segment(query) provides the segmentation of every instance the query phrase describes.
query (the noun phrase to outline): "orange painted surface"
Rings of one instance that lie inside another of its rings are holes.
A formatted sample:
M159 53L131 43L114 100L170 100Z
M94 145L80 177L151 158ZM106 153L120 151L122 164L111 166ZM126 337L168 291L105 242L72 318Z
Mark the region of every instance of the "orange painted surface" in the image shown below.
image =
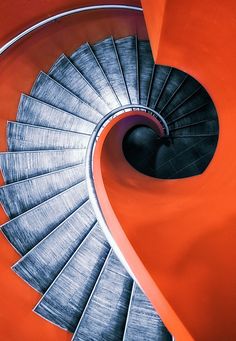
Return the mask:
M132 34L137 34L142 38L146 37L143 19L141 15L125 11L101 11L97 12L77 15L56 22L32 34L0 57L0 150L6 150L6 137L5 133L6 121L15 119L19 99L21 92L28 93L36 77L40 70L47 71L56 58L63 52L70 53L86 41L94 42L110 35L120 37ZM20 257L0 232L0 272L1 280L0 303L0 340L13 341L67 340L71 340L71 335L41 318L32 311L40 296L12 271L11 267ZM42 0L34 1L21 0L17 1L2 1L0 5L0 29L1 43L5 42L15 34L41 19L66 9L74 8L80 5L95 3L95 1L66 1L58 0L57 2ZM7 218L2 209L0 215L0 223L6 222ZM111 1L100 1L100 3L107 3ZM136 0L128 3L137 4ZM127 1L119 1L119 3L127 3Z
M135 125L144 124L158 131L158 127L155 123L155 119L142 112L134 112L132 113L126 113L112 120L105 128L101 134L94 153L94 180L100 205L108 226L112 235L129 264L139 283L150 299L168 328L172 333L181 334L183 340L192 340L192 338L163 294L152 278L150 270L145 267L146 264L139 258L139 254L135 248L132 238L126 233L127 223L129 224L132 220L136 226L132 225L132 233L135 239L143 242L142 247L145 249L150 247L149 258L155 257L156 249L153 250L153 244L155 241L155 236L151 235L150 239L145 238L146 232L153 228L149 223L148 219L154 220L158 213L157 210L153 209L153 202L149 203L150 197L146 196L143 200L149 200L144 205L140 200L140 195L142 195L142 188L150 192L155 191L152 179L139 173L128 164L124 157L122 149L122 141L127 131ZM138 228L144 230L144 233L140 234ZM121 214L126 219L122 221L120 219ZM130 117L135 117L135 122L130 120ZM118 205L122 212L117 211ZM147 210L146 206L152 208ZM146 183L147 187L143 185Z
M155 0L143 1L150 36L159 40L158 50L153 40L155 58L158 63L177 67L195 77L209 92L217 108L220 125L220 135L216 153L208 168L202 175L191 178L178 180L158 180L142 175L131 168L124 159L112 133L106 137L106 130L97 148L95 156L95 166L96 186L105 216L117 242L128 260L138 279L177 341L197 340L198 341L221 340L236 341L235 316L235 290L236 286L235 265L236 212L235 207L236 177L236 160L234 156L236 143L235 127L236 123L236 107L235 84L236 75L235 60L236 50L234 43L236 36L236 2L230 0L223 2L218 0L196 1L184 1L171 0L166 2L162 26L154 24L159 20L158 12L160 3ZM117 147L117 153L111 152L112 143Z

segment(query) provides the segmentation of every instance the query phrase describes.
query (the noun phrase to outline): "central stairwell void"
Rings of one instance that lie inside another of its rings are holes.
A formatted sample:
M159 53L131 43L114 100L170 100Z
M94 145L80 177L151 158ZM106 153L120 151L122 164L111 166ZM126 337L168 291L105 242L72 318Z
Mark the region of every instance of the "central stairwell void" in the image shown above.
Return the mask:
M111 247L97 219L87 186L86 155L91 136L98 125L109 117L109 121L118 114L137 109L155 119L160 128L159 133L146 125L134 124L123 139L123 152L128 162L139 171L147 175L163 179L176 179L200 174L206 169L215 152L218 136L218 120L214 104L204 88L194 79L185 73L168 66L154 65L149 42L138 40L134 35L116 40L110 37L93 45L86 43L81 46L70 56L61 55L48 72L40 72L29 95L22 94L18 109L16 122L8 122L8 144L9 152L0 154L0 165L6 184L0 188L0 201L11 220L2 226L3 233L22 257L13 267L14 271L43 296L33 310L47 320L73 333L73 340L87 340L170 341L172 337L151 304Z

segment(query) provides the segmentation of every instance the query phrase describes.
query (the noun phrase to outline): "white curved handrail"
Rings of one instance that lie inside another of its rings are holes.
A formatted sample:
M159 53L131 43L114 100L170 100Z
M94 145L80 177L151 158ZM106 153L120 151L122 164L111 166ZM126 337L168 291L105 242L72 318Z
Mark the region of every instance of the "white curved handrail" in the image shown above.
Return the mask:
M165 136L169 136L169 130L168 126L162 116L155 111L151 108L138 104L129 104L117 108L113 110L102 118L93 131L89 141L86 153L86 162L85 160L86 176L87 186L90 200L99 224L101 227L108 241L116 254L119 258L123 265L131 276L138 284L141 287L136 277L132 271L128 263L122 253L119 247L113 238L104 216L99 202L94 183L93 170L93 158L94 152L96 145L97 140L106 123L110 122L113 117L123 114L127 110L137 109L142 110L148 112L160 122L161 122L165 130Z
M141 12L143 11L141 7L136 6L124 5L92 5L90 6L82 7L71 10L65 11L50 17L39 22L31 26L17 35L1 47L0 48L0 55L2 54L12 46L24 37L32 32L45 25L61 18L79 13L96 10L105 9L121 9L135 11Z

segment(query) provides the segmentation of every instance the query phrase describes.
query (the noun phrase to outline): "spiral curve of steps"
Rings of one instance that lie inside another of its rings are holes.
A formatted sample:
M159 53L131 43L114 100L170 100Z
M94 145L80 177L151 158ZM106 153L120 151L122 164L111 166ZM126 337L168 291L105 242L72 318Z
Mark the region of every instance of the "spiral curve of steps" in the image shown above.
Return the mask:
M195 80L183 72L170 67L154 65L149 43L131 36L115 40L111 36L93 45L86 43L81 46L69 57L62 54L48 72L40 72L29 95L21 94L16 122L8 122L7 132L9 152L0 154L0 166L6 184L0 188L0 200L10 220L1 227L2 232L22 257L12 268L17 274L43 296L33 310L39 315L62 328L73 333L73 340L148 340L169 341L172 337L144 293L132 279L111 248L96 218L86 185L85 156L90 137L95 127L106 114L121 106L136 104L150 107L163 115L170 129L170 141L160 141L148 127L137 127L128 134L123 145L125 157L138 170L155 177L164 178L179 178L200 174L205 170L214 154L218 137L218 120L214 105L203 87ZM151 147L151 158L145 159L143 149ZM137 163L136 153L142 156Z

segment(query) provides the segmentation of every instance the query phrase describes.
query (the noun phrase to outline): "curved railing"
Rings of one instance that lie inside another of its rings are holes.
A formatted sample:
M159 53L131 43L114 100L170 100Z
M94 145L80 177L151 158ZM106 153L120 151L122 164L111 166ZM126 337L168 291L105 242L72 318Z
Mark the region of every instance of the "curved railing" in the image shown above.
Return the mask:
M121 115L129 110L132 111L132 109L138 109L150 113L150 115L156 118L162 125L164 129L165 136L169 136L169 129L167 124L162 116L157 112L149 107L137 104L138 105L129 105L121 106L113 110L103 117L100 121L96 126L90 138L86 153L86 178L88 191L92 206L95 212L96 217L101 227L104 232L107 239L122 263L133 279L140 285L137 280L137 279L130 268L120 249L114 240L110 231L109 227L108 227L99 202L94 183L93 170L93 158L94 152L96 145L97 139L100 133L104 128L113 118Z
M90 6L89 6L78 8L71 10L65 11L50 17L39 22L34 25L30 26L30 27L19 34L17 35L1 47L0 48L0 55L4 53L7 50L14 45L24 37L41 27L45 26L47 24L55 21L56 20L69 16L79 13L97 10L112 9L121 9L135 11L141 12L143 11L141 7L136 6L122 5L92 5Z

